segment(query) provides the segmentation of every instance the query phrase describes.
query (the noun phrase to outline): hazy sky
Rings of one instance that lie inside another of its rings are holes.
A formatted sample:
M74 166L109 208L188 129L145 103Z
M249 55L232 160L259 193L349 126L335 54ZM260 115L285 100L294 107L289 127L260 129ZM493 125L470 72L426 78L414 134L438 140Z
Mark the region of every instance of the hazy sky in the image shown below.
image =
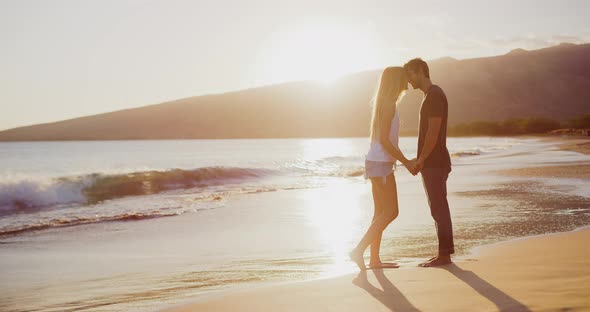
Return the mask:
M501 54L515 48L536 49L563 42L590 43L590 1L549 1L533 0L479 1L473 0L451 1L340 0L336 1L308 0L283 1L279 0L208 0L204 1L74 0L0 0L0 130L19 126L59 120L157 103L197 95L223 92L293 80L311 79L326 80L346 73L400 64L416 55L426 59L450 56L458 59Z

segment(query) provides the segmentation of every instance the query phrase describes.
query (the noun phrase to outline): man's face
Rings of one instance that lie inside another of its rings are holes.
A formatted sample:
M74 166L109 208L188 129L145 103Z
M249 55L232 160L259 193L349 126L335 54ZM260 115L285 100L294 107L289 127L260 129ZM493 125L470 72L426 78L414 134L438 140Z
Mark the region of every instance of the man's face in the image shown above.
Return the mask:
M416 89L420 87L418 74L414 71L410 69L406 70L406 76L409 82L413 89Z

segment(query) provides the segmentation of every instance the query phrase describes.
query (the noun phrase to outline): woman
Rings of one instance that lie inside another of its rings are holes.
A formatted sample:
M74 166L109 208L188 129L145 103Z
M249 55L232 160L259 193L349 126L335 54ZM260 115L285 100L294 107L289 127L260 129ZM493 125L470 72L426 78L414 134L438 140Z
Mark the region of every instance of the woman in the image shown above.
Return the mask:
M379 255L380 245L383 231L398 215L398 204L396 183L394 173L396 160L400 161L406 168L410 168L412 164L398 148L399 134L399 116L396 112L396 106L403 96L408 84L403 67L386 67L381 76L378 89L374 98L370 134L371 143L365 162L365 177L371 180L374 205L374 216L371 225L357 246L350 254L351 260L355 262L361 270L366 270L363 254L367 247L371 246L369 268L398 267L395 263L388 264L381 262Z

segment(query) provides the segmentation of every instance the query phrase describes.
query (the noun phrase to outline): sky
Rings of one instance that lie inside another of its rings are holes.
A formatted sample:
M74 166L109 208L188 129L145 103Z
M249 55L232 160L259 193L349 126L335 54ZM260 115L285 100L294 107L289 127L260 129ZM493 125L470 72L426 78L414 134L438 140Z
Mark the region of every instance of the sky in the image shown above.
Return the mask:
M158 1L136 0L0 0L0 130L149 105L192 96L226 92L297 80L315 80L324 84L344 74L402 64L415 56L427 60L448 56L461 59L504 54L515 48L538 49L565 42L590 43L590 1L501 0L497 1L459 0L455 1L339 0L241 0L162 0Z

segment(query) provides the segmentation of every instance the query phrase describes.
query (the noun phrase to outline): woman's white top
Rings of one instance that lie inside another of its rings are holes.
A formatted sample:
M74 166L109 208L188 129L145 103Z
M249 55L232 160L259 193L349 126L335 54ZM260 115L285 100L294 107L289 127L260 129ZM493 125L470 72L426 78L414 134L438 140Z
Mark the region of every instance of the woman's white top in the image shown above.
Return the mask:
M377 131L375 141L371 142L369 150L366 156L366 160L372 161L389 162L396 162L396 160L393 156L389 154L385 148L381 144L379 139L380 131ZM397 109L391 123L391 127L389 135L389 140L393 146L399 149L399 136L400 124L399 117Z

